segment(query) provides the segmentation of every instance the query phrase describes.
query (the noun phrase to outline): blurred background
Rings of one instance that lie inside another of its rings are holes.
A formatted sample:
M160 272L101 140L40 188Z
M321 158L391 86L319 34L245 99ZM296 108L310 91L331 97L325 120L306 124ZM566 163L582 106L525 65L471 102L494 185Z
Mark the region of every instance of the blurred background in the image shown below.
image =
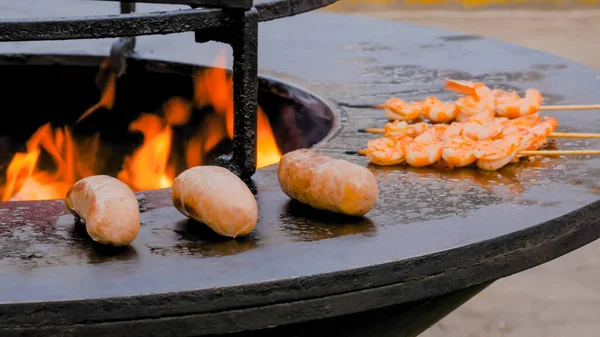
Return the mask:
M596 242L541 266L498 281L424 333L419 337L600 337L600 242ZM407 22L420 25L437 27L509 42L540 50L570 59L600 70L600 0L357 0L342 0L324 10Z

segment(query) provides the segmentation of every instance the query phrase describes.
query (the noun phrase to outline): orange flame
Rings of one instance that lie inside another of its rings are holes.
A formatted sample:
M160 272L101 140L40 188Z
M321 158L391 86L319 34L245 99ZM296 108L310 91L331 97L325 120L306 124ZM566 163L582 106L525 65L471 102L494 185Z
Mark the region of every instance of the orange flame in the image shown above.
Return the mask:
M176 168L174 163L168 163L171 152L172 130L171 126L185 124L190 119L191 105L181 98L175 97L163 104L164 118L153 114L143 114L129 125L129 130L141 132L145 138L141 147L135 151L133 155L125 158L123 168L119 173L117 178L129 185L134 190L144 190L170 187L176 174Z
M15 154L7 169L6 181L2 191L2 201L15 200L32 200L55 199L64 197L70 187L76 180L98 169L91 166L97 163L93 160L85 160L97 154L99 145L97 135L87 141L82 142L86 146L77 146L73 141L70 129L68 127L52 129L50 123L46 123L38 129L28 141L26 145L26 152ZM39 159L43 151L51 157L55 171L47 171L39 169Z
M177 173L176 168L177 159L171 151L173 136L173 127L187 124L190 120L193 107L211 106L214 112L206 114L196 133L185 145L185 162L188 167L202 165L204 156L212 150L224 139L233 139L233 82L224 69L226 58L222 52L216 62L218 68L207 69L194 75L194 101L190 102L180 97L173 97L163 104L162 115L143 113L129 125L129 132L140 132L143 136L143 144L130 155L125 157L117 178L124 182L136 191L170 187ZM75 141L69 127L52 129L51 124L47 123L38 129L26 143L26 151L15 154L6 171L6 180L2 190L2 201L13 200L35 200L64 198L71 185L78 180L94 174L103 174L98 153L100 145L98 133L90 138ZM268 117L259 106L257 112L257 168L273 164L279 161L282 155L277 145ZM107 81L98 103L86 110L77 120L76 124L101 107L112 110L116 94L116 74L109 72ZM41 164L43 153L51 159L53 169L45 170ZM106 61L101 67L101 72L106 71Z
M106 74L108 76L107 81L100 98L99 102L89 108L81 115L75 123L77 124L90 115L98 109L102 107L109 110L113 108L115 100L116 94L116 74L113 70L109 68L109 63L107 59L101 63L100 68L99 77L101 73L102 74Z
M198 159L203 156L199 149L203 151L211 148L224 138L223 129L227 132L228 138L233 139L234 110L233 105L233 82L225 70L226 56L223 51L218 56L215 67L194 75L194 95L197 107L212 106L215 112L224 118L224 127L213 122L203 123L206 127L191 141L186 153L187 163L190 166L201 165ZM278 147L268 118L262 108L258 107L257 112L257 168L268 166L278 162L282 155ZM202 136L204 139L195 139ZM207 117L213 120L214 117Z

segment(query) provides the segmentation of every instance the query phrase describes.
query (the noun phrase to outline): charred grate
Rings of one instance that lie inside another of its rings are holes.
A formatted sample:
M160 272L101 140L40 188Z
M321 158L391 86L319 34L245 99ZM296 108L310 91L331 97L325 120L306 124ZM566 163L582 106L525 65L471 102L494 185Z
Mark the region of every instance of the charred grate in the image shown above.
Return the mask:
M257 152L258 46L258 23L291 16L327 6L339 0L255 0L174 0L93 0L100 1L121 2L121 14L47 19L34 19L0 20L0 41L27 41L117 38L111 47L109 59L110 64L120 77L125 71L126 58L134 53L136 36L193 32L197 43L213 41L229 44L233 51L234 122L233 151L231 156L225 155L218 158L216 164L226 167L241 178L250 178L256 172ZM135 13L135 3L147 3L181 5L190 5L191 9L146 13Z

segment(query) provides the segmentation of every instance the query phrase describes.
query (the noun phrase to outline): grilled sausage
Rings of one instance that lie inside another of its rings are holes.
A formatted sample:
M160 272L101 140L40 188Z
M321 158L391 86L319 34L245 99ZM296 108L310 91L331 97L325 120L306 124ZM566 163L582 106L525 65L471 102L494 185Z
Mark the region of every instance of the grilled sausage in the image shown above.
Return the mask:
M369 169L347 161L331 158L306 149L300 149L285 154L281 159L277 173L280 185L284 193L289 197L317 209L326 210L353 216L361 216L372 210L378 199L378 190L376 178Z
M140 217L138 200L133 192L126 184L115 178L104 175L98 175L85 178L75 183L68 192L65 198L65 203L68 211L78 219L85 223L86 230L89 236L98 243L115 246L124 246L129 244L137 237L140 226Z
M181 173L174 181L172 188L172 201L177 210L191 218L207 225L214 231L220 235L230 237L245 236L255 228L258 220L258 208L257 203L251 191L241 179L226 169L218 166L197 166L189 169Z

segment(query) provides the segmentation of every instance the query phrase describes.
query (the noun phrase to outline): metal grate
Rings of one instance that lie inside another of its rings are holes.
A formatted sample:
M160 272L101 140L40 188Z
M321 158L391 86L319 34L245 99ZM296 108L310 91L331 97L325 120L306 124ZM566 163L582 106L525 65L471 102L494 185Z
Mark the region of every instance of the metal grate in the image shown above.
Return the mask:
M114 37L118 38L112 45L109 58L111 65L120 76L125 72L126 59L133 54L135 47L135 37L145 35L195 32L195 40L199 43L214 41L230 44L233 51L234 120L233 152L232 156L223 155L217 159L217 164L226 167L241 178L249 178L255 173L257 158L257 127L258 71L257 63L258 43L258 23L295 15L326 6L339 0L258 0L254 2L249 0L96 0L95 1L117 1L121 3L121 15L47 19L0 20L0 41L22 41L109 38ZM150 13L135 13L135 3L154 3L188 5L193 9Z

